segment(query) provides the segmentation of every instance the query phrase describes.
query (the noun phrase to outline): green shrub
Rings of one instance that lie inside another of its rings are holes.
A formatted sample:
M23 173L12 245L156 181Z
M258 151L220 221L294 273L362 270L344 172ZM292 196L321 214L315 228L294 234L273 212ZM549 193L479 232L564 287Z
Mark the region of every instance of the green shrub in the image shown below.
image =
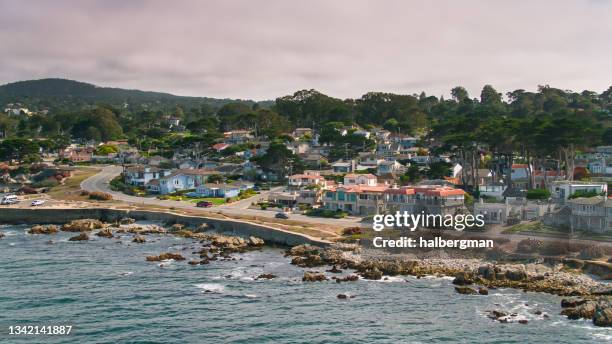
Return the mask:
M58 184L60 183L56 180L58 179L50 178L35 183L31 185L36 188L53 187L60 185Z
M534 200L544 200L549 199L551 195L549 190L545 189L531 189L527 191L527 196L526 194L527 199Z
M587 198L603 195L594 190L578 190L569 196L569 199L582 198Z
M327 218L334 218L338 219L343 218L347 216L347 213L343 211L339 210L334 211L326 209L322 209L318 208L320 209L312 209L306 212L305 215L310 216L322 217Z

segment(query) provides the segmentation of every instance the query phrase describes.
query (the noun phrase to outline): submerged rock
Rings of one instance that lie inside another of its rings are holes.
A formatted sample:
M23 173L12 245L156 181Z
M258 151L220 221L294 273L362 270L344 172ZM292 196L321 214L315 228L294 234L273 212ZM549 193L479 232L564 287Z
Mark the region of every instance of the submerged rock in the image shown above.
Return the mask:
M96 233L96 236L107 238L111 238L113 237L113 233L110 229L106 228Z
M489 293L488 288L484 287L479 287L478 292L481 295L488 295Z
M334 273L341 273L344 271L340 269L339 270L335 264L334 266L333 264L332 269L328 270L326 270L327 272Z
M314 282L325 281L328 279L327 278L323 273L315 271L314 272L310 271L306 271L303 276L302 281L309 282Z
M174 259L172 260L181 261L186 259L180 254L176 253L175 253L163 253L158 256L148 256L146 257L146 261L160 261Z
M76 236L72 236L74 237L69 238L69 241L85 241L89 240L89 236L85 233L82 233Z
M136 220L132 218L126 217L119 220L119 224L126 225L132 224L136 222Z
M455 286L455 291L460 294L464 294L468 295L477 294L477 291L474 289L470 287L466 286L457 286L456 288Z
M261 274L255 278L255 280L264 279L268 279L266 280L272 279L277 277L276 275L269 273L264 273L266 274Z
M352 274L354 275L349 275L341 278L335 277L332 278L335 279L337 283L346 282L358 281L360 276Z
M5 235L1 230L0 233L0 239L5 237Z
M39 225L35 225L27 232L30 234L54 234L58 232L58 227L54 225L49 225L45 226Z
M359 272L362 277L366 279L373 280L380 280L382 277L383 273L378 268L374 267L375 268L365 270Z

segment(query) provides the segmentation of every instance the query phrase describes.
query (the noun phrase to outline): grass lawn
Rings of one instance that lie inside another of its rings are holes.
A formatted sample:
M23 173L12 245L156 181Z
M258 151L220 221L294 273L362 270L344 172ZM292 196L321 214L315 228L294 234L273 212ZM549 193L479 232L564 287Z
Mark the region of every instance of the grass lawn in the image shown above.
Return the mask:
M207 201L213 203L213 205L222 205L226 203L226 202L225 198L189 198L186 200L192 203L197 203L201 201Z
M64 185L59 185L51 189L48 193L49 196L53 198L58 200L75 201L87 201L89 200L88 196L82 196L80 186L81 182L90 177L98 173L100 169L98 168L82 168L74 171L73 176L69 178L65 181Z

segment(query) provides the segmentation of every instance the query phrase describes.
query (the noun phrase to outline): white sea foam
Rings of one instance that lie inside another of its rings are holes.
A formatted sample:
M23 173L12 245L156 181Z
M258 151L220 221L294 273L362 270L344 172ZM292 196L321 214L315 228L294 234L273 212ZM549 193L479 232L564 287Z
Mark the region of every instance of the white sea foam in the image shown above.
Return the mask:
M245 297L250 298L257 298L257 295L255 294L244 294Z
M202 290L202 292L206 292L221 293L225 290L224 286L220 284L208 283L204 283L202 284L197 284L194 286Z

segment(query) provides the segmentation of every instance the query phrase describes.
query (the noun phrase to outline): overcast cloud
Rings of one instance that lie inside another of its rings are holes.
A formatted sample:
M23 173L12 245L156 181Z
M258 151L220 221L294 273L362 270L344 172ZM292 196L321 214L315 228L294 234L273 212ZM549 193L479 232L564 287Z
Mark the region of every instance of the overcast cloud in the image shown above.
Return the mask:
M62 77L107 86L163 91L181 95L263 99L272 99L302 89L314 88L335 97L354 98L373 90L410 94L422 91L435 95L448 94L452 86L463 85L476 97L485 82L504 92L520 88L531 90L542 84L566 89L603 91L612 84L612 1L355 1L224 0L220 1L52 1L0 0L0 83L51 77Z

